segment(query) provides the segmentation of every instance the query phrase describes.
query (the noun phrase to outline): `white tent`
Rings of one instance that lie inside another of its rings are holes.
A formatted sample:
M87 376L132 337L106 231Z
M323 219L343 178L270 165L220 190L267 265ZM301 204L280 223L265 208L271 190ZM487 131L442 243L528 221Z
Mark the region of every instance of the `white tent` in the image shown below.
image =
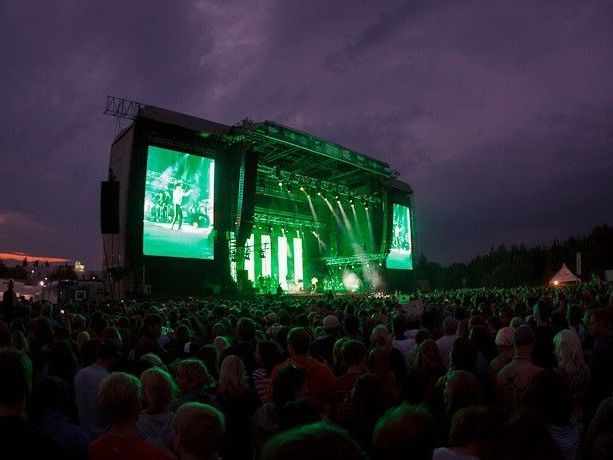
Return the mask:
M580 280L577 276L572 273L565 263L564 263L561 268L551 279L550 283L554 285L558 285L573 282L580 282Z

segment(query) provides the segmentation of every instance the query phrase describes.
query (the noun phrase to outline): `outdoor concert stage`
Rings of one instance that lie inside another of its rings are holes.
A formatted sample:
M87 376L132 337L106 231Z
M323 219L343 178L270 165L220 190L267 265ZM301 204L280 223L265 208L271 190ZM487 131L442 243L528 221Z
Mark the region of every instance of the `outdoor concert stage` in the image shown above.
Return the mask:
M228 126L155 107L109 97L105 113L132 120L130 125L118 134L112 144L109 166L109 180L102 185L101 212L105 267L116 296L133 293L196 294L235 291L275 294L278 290L294 294L329 291L344 292L397 288L407 280L413 267L414 242L413 195L409 185L397 180L388 164L342 146L270 121L256 123L246 120L235 126Z

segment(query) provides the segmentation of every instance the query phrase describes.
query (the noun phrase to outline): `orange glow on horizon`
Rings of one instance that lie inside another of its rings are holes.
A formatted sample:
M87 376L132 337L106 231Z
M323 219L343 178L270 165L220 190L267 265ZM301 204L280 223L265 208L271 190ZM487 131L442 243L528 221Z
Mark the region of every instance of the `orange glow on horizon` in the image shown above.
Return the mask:
M38 256L30 254L18 252L0 252L0 260L7 261L11 261L22 262L25 257L28 261L29 264L35 261L42 263L48 262L49 263L61 263L70 262L70 259L60 258L56 257L52 257Z

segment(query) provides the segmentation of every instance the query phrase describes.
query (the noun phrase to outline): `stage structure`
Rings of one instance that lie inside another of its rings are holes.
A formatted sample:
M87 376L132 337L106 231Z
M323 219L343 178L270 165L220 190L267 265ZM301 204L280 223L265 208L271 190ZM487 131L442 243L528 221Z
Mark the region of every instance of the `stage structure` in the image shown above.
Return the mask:
M116 293L198 294L233 291L268 293L285 292L380 290L403 283L413 267L414 241L413 193L408 184L396 180L388 164L342 146L271 121L257 123L247 120L236 126L229 126L147 105L109 98L112 115L121 117L121 107L131 107L131 124L117 135L111 147L108 180L102 183L101 212L105 265L117 288Z

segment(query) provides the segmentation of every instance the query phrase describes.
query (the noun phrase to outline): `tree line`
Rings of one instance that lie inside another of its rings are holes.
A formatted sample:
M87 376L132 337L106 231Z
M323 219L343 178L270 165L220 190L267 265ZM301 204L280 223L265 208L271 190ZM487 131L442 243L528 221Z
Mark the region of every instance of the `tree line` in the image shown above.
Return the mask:
M605 224L593 228L589 234L569 238L561 242L556 240L549 246L537 246L528 248L523 244L514 244L510 246L501 245L496 248L492 247L488 254L475 256L469 263L457 263L444 267L440 264L430 260L423 254L417 257L414 276L418 284L434 289L449 289L483 287L501 287L534 286L546 284L565 262L571 271L576 274L576 254L581 252L581 279L586 280L594 276L604 280L604 270L613 269L613 227Z

